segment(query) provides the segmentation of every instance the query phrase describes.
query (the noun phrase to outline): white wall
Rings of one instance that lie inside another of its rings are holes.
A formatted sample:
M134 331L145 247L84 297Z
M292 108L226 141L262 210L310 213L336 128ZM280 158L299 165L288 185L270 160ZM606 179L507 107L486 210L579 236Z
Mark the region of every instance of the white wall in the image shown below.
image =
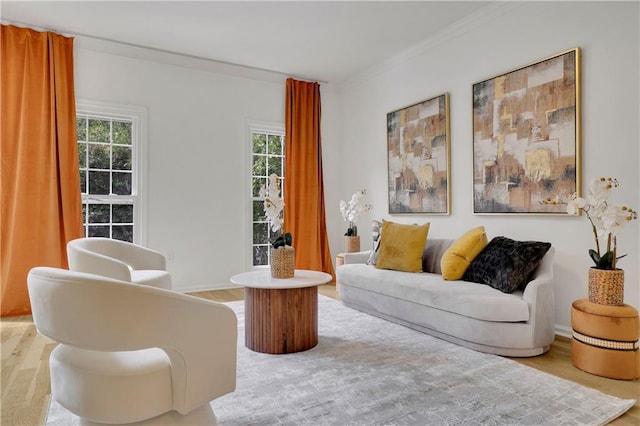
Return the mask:
M340 197L346 198L356 188L365 187L374 206L373 217L404 222L431 222L430 236L455 238L471 227L483 224L490 237L504 235L515 239L551 241L556 249L556 321L559 331L566 333L570 328L570 309L572 301L587 297L587 272L591 264L587 252L594 245L586 217L548 217L513 215L474 215L472 207L472 152L471 87L474 83L575 47L582 48L583 139L582 164L583 189L587 190L589 181L602 175L616 176L622 184L614 199L640 208L638 163L639 155L639 3L590 2L586 3L532 2L503 5L482 13L417 48L383 64L351 81L343 90L342 171ZM450 92L451 120L452 213L448 216L388 216L387 200L386 113L440 94ZM625 270L625 303L640 306L638 220L619 239L619 252L629 254L619 265ZM362 219L360 225L364 236L367 220Z
M230 286L229 277L248 268L250 260L249 196L248 161L250 150L245 132L247 120L284 124L285 77L259 79L238 77L113 54L93 49L76 48L76 97L88 100L143 106L148 109L148 194L146 232L146 245L169 256L168 268L172 274L176 290L191 291ZM335 114L332 104L339 105L334 95L329 90L324 98L325 118L323 123L329 123ZM334 186L337 177L335 164L328 167L327 181ZM330 125L326 132L328 140L335 139L339 126Z

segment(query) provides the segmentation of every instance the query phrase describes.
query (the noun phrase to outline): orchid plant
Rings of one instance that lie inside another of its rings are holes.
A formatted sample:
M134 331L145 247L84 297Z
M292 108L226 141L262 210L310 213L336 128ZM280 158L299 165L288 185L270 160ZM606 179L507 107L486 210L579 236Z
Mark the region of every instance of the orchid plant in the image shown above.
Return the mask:
M353 194L349 202L340 201L339 205L340 211L344 221L349 221L349 226L345 235L348 236L357 236L357 227L355 223L358 217L362 214L372 209L372 204L363 204L363 199L366 194L366 190L362 189Z
M284 220L283 215L284 201L280 194L281 194L279 178L276 174L269 175L269 183L267 188L261 187L259 191L259 196L264 199L264 213L273 232L283 231L272 243L273 248L292 246L292 237L291 233L285 233L283 229Z
M617 256L617 237L625 224L638 218L638 212L625 205L614 205L609 202L609 197L613 189L619 186L617 179L610 177L606 178L602 177L592 182L587 198L583 198L574 193L567 202L567 213L573 215L584 212L591 225L595 243L595 249L590 249L589 254L597 269L613 270L617 269L617 261L627 255ZM557 195L555 198L548 198L542 202L545 204L563 204ZM603 250L600 243L601 239L606 240L606 251Z

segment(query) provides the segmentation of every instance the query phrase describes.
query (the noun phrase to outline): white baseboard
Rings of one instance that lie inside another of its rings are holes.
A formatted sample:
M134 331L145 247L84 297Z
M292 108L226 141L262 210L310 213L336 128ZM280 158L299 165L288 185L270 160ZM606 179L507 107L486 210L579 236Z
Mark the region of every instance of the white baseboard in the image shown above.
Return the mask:
M556 335L559 335L568 338L572 338L572 329L569 327L558 325L555 326L555 331Z
M208 284L200 286L173 286L172 290L182 293L190 293L206 291L217 290L224 290L229 289L242 288L243 287L225 282L227 283Z

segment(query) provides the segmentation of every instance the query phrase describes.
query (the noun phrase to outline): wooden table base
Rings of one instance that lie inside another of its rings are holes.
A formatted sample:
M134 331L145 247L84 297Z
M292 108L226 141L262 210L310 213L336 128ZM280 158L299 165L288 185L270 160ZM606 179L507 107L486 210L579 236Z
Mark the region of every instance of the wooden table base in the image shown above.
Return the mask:
M250 349L257 352L272 354L284 354L307 350L317 345L318 341L317 322L318 313L317 306L317 286L286 289L253 288L245 287L245 345Z

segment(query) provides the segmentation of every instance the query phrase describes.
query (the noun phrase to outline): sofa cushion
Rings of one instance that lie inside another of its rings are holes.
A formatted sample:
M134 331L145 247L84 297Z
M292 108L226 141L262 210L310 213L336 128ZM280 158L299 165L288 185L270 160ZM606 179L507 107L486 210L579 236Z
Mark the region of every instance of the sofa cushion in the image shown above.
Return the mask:
M455 240L449 239L441 239L427 238L422 256L422 271L438 274L442 274L441 265L441 259L443 255L449 247ZM380 240L378 240L372 251L370 251L367 259L364 263L375 266L377 260Z
M479 226L468 231L455 241L442 256L441 263L441 267L442 275L445 280L458 280L462 278L470 264L483 249L487 246L488 242L485 230L483 226Z
M462 280L486 284L505 293L510 293L518 289L524 289L529 280L530 276L551 246L549 242L525 241L517 241L504 237L494 237L479 255L473 260L463 276Z
M422 272L422 256L429 229L429 223L422 225L412 225L400 224L388 221L384 221L381 233L381 237L378 258L376 262L376 268L410 272Z
M444 281L440 275L428 273L411 273L377 269L372 266L364 264L348 264L340 267L337 272L339 285L355 287L388 296L391 304L395 298L480 320L502 322L520 322L529 320L529 305L522 297L522 291L517 291L511 294L503 293L491 287L463 281Z

